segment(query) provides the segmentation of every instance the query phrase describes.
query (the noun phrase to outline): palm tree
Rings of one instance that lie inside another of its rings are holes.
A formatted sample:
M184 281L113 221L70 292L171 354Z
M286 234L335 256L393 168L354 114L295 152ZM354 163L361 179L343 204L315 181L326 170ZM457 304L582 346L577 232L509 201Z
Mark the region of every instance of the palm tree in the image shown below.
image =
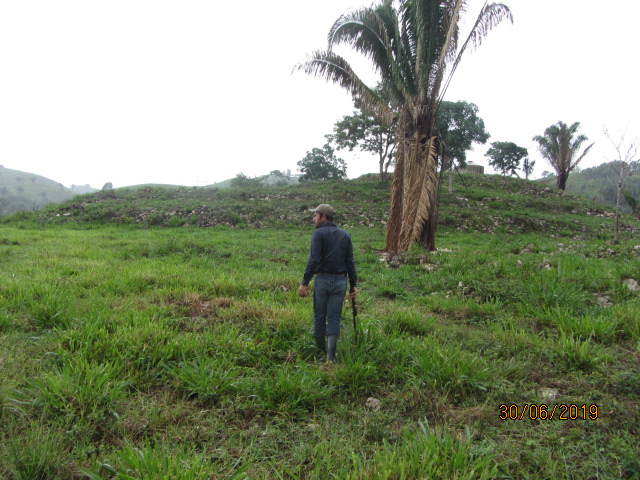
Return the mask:
M569 126L560 120L559 122L546 128L542 136L534 136L533 140L537 142L540 153L549 163L554 169L557 175L557 188L565 190L566 182L571 171L573 171L586 155L593 145L593 143L586 148L578 158L577 155L582 144L589 139L585 135L581 134L574 137L580 126L580 122L575 122Z
M435 250L437 171L437 137L435 129L436 114L444 93L464 51L470 46L478 46L491 29L506 18L512 21L510 9L502 4L485 4L465 42L459 47L459 23L467 7L468 0L383 0L378 4L342 15L329 31L327 50L313 52L305 63L295 66L300 70L338 84L349 91L359 103L383 123L396 126L396 161L391 190L391 210L387 225L386 250L395 252L407 250L412 242L419 241L429 250ZM362 81L344 58L333 51L333 47L344 43L369 59L380 78L381 86L389 101Z

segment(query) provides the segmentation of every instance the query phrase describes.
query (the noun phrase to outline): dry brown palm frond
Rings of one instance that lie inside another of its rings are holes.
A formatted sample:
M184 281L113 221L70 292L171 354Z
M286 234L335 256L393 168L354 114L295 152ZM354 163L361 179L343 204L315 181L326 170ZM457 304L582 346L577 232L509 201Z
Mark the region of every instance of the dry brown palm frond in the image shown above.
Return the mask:
M574 169L582 160L587 154L591 148L592 148L595 143L593 143L587 147L583 152L578 159L573 162L570 166L570 171Z
M411 244L419 239L424 222L429 216L433 206L431 197L425 187L432 185L435 177L434 169L437 158L434 140L432 137L425 143L423 135L416 134L413 140L413 159L407 180L408 188L405 198L404 214L399 243L400 250L406 250Z
M420 237L424 223L434 214L434 199L430 192L435 191L436 173L437 151L435 145L436 137L432 137L428 141L426 146L423 146L422 159L420 166L419 173L412 185L412 192L410 196L413 203L410 208L412 215L407 217L406 233L402 240L402 245L403 249L407 249L414 242L418 241Z
M436 165L437 167L437 150L436 146L437 136L429 138L427 155L421 180L422 184L420 188L422 192L420 196L412 233L410 241L413 242L419 239L424 224L435 212L435 196L437 180Z

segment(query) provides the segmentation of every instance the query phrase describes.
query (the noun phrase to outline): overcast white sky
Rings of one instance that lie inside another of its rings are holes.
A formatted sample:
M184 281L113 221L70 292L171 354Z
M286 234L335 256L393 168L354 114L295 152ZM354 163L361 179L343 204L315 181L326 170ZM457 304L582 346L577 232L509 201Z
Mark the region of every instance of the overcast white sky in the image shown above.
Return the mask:
M353 111L350 96L337 86L292 70L309 52L326 47L326 34L336 18L350 8L371 5L370 0L289 0L230 2L175 0L6 0L0 3L0 165L49 177L65 185L88 183L98 188L111 181L115 187L145 183L204 185L230 178L240 172L253 177L275 169L296 171L296 163L313 147L322 147L336 120ZM640 16L640 3L621 0L602 2L580 0L506 0L514 16L514 24L503 23L492 32L480 49L464 57L445 98L476 103L493 141L511 141L529 149L530 158L537 161L536 174L550 169L539 156L531 138L558 121L582 123L582 132L597 143L582 164L583 168L609 161L615 152L602 131L607 125L617 140L625 131L629 140L640 135L640 96L637 91L637 20ZM367 155L339 155L348 160L348 177L377 171L376 159ZM468 159L486 165L486 145L469 153ZM471 24L483 1L471 0L467 24ZM360 65L357 54L347 57Z

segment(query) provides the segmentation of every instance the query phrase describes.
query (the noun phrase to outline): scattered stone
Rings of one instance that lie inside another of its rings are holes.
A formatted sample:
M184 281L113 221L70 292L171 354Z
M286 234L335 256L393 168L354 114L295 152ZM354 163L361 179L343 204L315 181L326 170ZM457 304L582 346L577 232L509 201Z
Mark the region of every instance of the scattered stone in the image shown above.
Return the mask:
M388 268L399 268L403 262L403 258L402 254L388 252L384 252L381 256L380 261L386 264Z
M528 244L521 250L520 254L532 253L535 248L535 245L533 244Z
M624 286L633 291L637 291L640 290L640 286L637 280L630 278L628 279L627 279L622 282Z
M601 307L609 307L613 306L613 303L611 302L609 297L605 295L597 295L597 299L598 303Z
M559 389L549 388L540 388L539 391L540 397L541 397L543 401L555 401L559 393Z
M538 265L539 270L540 269L550 270L552 269L551 265L547 262L543 262Z
M372 397L370 397L366 399L365 407L375 412L379 411L381 408L381 401Z

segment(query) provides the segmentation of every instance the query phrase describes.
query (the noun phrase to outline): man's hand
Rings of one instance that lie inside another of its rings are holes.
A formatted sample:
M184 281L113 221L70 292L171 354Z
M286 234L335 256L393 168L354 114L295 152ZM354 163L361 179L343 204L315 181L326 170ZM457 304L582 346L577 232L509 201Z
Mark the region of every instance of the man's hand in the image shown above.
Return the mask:
M358 294L358 289L357 287L353 287L350 292L349 295L352 299L356 298L357 292Z
M300 285L299 288L298 293L300 297L306 297L308 294L308 286L302 285Z

